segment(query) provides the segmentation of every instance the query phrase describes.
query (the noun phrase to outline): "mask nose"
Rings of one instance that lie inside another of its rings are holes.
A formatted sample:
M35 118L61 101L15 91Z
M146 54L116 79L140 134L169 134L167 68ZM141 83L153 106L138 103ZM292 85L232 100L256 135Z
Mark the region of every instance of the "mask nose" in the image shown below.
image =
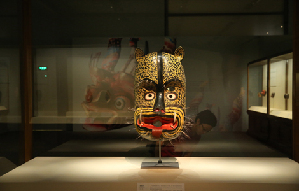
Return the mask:
M164 96L162 92L158 92L158 95L157 93L155 104L153 109L154 111L155 112L159 114L165 113L165 109Z

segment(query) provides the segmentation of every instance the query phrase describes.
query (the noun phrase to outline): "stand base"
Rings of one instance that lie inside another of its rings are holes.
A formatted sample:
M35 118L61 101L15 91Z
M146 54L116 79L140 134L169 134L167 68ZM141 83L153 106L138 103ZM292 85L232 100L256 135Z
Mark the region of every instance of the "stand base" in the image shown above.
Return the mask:
M141 167L141 169L179 169L179 163L177 162L164 162L160 163L156 162L142 162Z

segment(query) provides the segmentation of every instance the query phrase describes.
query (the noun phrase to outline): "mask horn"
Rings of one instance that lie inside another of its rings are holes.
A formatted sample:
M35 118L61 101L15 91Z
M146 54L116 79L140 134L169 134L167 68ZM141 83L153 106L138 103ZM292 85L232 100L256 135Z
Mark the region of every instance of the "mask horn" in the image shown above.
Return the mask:
M174 55L175 57L181 61L183 59L184 53L184 49L180 46L175 50Z
M143 57L144 57L144 53L140 48L136 48L135 53L135 58L137 61Z

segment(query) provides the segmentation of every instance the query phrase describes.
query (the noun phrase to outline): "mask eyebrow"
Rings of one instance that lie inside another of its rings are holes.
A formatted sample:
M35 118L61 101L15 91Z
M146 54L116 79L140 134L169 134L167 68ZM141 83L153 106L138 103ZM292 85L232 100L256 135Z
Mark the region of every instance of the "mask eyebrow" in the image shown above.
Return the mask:
M151 80L147 78L146 78L139 83L139 87L146 88L144 89L150 90L154 90L155 92L157 84L152 80Z
M172 87L182 87L182 83L181 80L180 80L176 78L169 80L168 81L164 83L166 89ZM169 90L172 91L174 90Z

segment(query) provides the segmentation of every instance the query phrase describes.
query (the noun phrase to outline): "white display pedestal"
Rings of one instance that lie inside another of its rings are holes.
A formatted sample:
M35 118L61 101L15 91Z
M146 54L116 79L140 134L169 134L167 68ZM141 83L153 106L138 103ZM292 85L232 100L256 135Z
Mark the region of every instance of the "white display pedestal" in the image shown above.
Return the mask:
M141 162L155 162L159 158L148 158L102 157L38 157L30 161L6 174L0 178L0 190L3 191L33 191L37 190L50 191L50 190L61 191L69 190L76 191L97 191L101 190L106 191L132 191L137 190L138 183L177 183L184 184L184 191L197 191L201 190L208 191L266 191L264 190L279 191L283 190L292 191L298 191L299 185L299 164L287 158L254 158L250 157L246 158L232 157L192 157L176 158L180 165L180 169L141 169ZM174 160L174 158L162 158L165 162Z

